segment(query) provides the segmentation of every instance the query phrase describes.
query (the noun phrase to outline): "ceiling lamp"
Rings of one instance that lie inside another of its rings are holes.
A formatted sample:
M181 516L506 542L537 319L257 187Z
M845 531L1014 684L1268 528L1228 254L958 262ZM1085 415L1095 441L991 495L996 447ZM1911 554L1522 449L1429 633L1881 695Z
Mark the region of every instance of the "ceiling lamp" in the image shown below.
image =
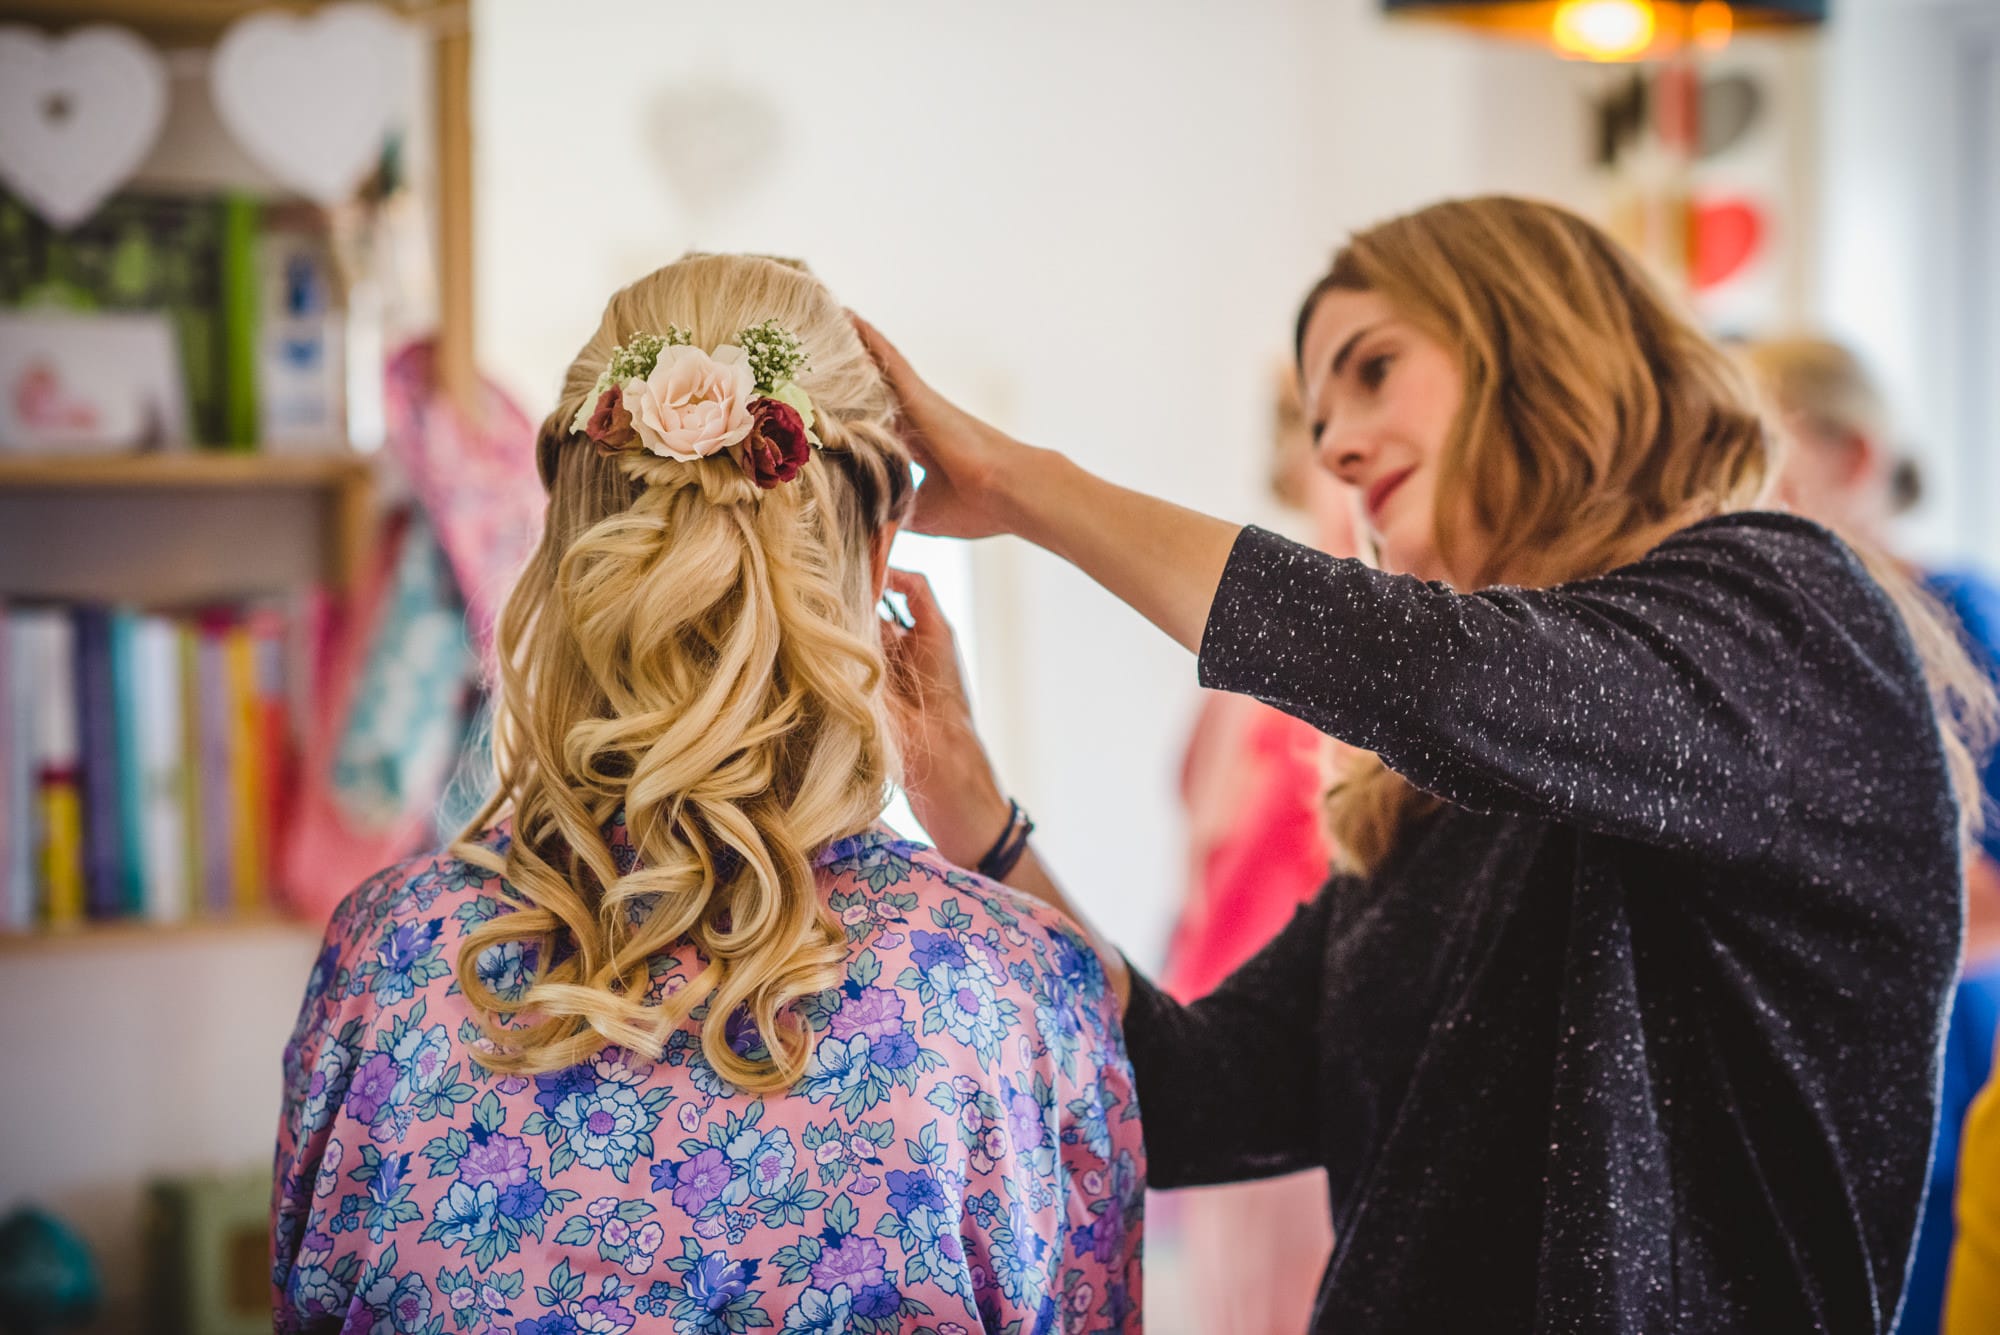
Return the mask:
M1629 61L1665 57L1689 50L1719 50L1735 32L1778 31L1815 27L1826 20L1827 0L1383 0L1384 10L1392 16L1442 21L1545 45L1567 58L1601 61Z

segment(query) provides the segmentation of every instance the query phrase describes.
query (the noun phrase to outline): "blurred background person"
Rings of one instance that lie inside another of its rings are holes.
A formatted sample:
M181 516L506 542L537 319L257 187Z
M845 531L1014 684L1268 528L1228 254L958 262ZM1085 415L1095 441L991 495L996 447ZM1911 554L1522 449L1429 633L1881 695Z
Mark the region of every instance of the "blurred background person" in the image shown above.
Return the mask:
M1332 856L1318 813L1333 744L1309 725L1249 697L1205 691L1181 772L1181 792L1188 823L1186 893L1169 946L1163 985L1181 1002L1202 997L1271 940L1327 880ZM1306 1328L1332 1243L1325 1173L1317 1169L1270 1179L1176 1192L1161 1198L1160 1223L1197 1330L1217 1335L1292 1335ZM1357 555L1352 499L1337 479L1316 464L1293 369L1288 363L1275 376L1270 491L1299 539L1334 555Z
M1859 356L1836 341L1802 336L1756 342L1746 351L1779 419L1786 444L1777 486L1789 508L1885 552L1895 551L1892 521L1918 501L1921 483L1915 464L1896 449L1883 397ZM1930 1335L1939 1329L1953 1235L1953 1210L1961 1131L1974 1096L1990 1078L2000 1014L2000 827L1989 822L1967 867L1967 926L1963 975L1956 989L1943 1058L1943 1080L1930 1183L1914 1251L1909 1285L1897 1330L1905 1335ZM1910 567L1925 589L1957 619L1968 648L1991 676L2000 662L2000 587L1970 567L1927 571ZM2000 754L1988 756L1981 778L1990 810L2000 792Z

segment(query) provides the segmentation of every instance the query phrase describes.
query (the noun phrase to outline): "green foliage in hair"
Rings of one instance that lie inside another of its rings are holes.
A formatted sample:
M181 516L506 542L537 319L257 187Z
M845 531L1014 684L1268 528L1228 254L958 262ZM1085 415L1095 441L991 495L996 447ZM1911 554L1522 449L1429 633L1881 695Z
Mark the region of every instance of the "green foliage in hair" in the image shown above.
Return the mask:
M786 382L794 380L808 368L808 361L798 338L771 319L740 331L737 342L745 349L757 391L764 395L770 395Z

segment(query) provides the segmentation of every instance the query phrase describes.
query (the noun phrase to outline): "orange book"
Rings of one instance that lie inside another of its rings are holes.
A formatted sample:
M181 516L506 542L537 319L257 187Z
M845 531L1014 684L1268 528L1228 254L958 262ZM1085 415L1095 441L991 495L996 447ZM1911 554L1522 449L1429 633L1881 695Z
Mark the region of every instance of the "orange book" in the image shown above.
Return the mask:
M240 621L230 624L223 636L229 727L227 791L233 813L231 858L234 910L248 914L267 903L265 880L267 873L267 754L262 739L264 724L259 696L256 646L248 626Z

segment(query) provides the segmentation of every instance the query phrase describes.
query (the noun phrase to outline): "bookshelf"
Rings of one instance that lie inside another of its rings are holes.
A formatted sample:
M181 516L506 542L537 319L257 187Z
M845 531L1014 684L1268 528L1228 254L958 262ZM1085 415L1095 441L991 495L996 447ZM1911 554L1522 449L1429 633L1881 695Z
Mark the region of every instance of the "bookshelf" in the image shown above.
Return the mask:
M356 583L374 542L375 482L369 458L344 449L312 452L253 453L188 450L141 454L63 456L0 454L0 599L11 605L101 605L138 611L295 599L303 589L319 588L337 603ZM263 875L238 869L239 899L226 908L198 898L184 916L163 921L124 909L119 916L9 924L0 934L0 960L32 951L151 946L207 940L248 944L275 932L306 933L310 927L282 915L280 889ZM280 770L260 768L271 783Z
M431 65L433 130L436 137L435 187L438 297L437 372L440 383L462 408L477 410L479 387L473 344L474 284L471 94L471 0L373 0L406 20L430 31L433 50ZM3 6L6 21L58 32L98 22L126 26L163 46L208 46L236 19L264 9L309 14L328 0L10 0Z
M316 952L321 922L282 911L282 865L234 878L252 893L221 903L191 867L188 912L128 915L85 917L54 927L47 912L0 936L0 1013L26 1017L0 1043L9 1069L38 1077L0 1082L0 1124L21 1132L0 1170L0 1201L36 1199L74 1225L93 1251L106 1289L100 1315L78 1335L109 1335L170 1318L192 1330L202 1323L168 1311L148 1275L157 1241L143 1227L148 1183L242 1162L268 1166L271 1129L279 1114L276 1063ZM0 453L0 603L134 608L143 622L198 620L204 607L298 598L340 621L355 614L349 595L371 582L378 558L377 491L394 489L393 472L328 440L326 446L66 458ZM411 187L435 222L437 378L459 404L474 405L469 0L376 0L421 31L429 44L428 103L412 124ZM56 32L102 22L128 27L168 54L212 46L232 22L257 9L309 13L320 5L290 0L0 0L6 20ZM173 178L173 189L263 191L258 180ZM151 823L142 832L146 890L155 885ZM182 773L216 771L204 750ZM195 116L188 134L197 140L214 121ZM201 69L199 54L176 61L179 72ZM212 157L188 152L196 174Z
M374 480L368 458L343 450L304 454L229 453L193 450L158 454L54 457L0 454L0 597L169 604L270 593L308 583L322 583L337 593L351 589L372 544Z
M376 539L376 492L370 459L330 445L321 451L241 452L198 450L104 457L0 456L0 602L172 609L280 598L317 587L342 607L371 559ZM440 389L468 408L479 401L474 352L470 0L374 0L426 35L430 44L431 171L418 187L434 208L437 275L436 373ZM275 9L306 15L323 6L320 0L13 0L5 18L56 33L97 22L124 26L164 50L211 47L231 23L252 12ZM260 909L243 918L196 915L178 923L110 919L0 935L0 959L43 949L64 950L129 943L215 941L247 950L285 920ZM276 887L262 886L261 902L272 903Z

